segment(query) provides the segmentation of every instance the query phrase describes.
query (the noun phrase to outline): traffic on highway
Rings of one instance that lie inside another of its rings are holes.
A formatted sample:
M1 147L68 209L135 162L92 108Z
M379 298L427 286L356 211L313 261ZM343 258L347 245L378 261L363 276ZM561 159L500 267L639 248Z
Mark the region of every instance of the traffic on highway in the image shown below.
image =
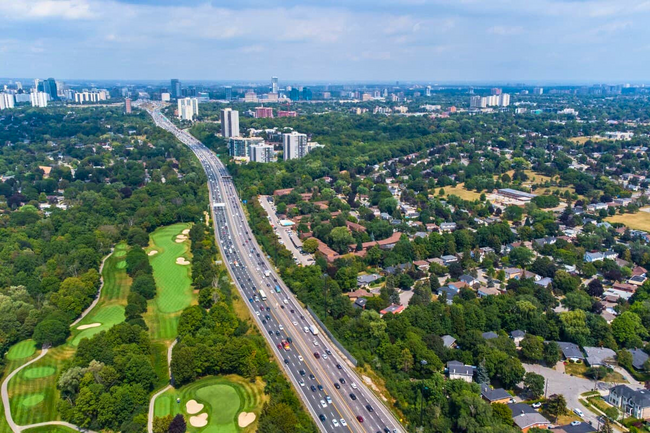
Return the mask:
M342 431L395 433L403 431L395 417L363 383L342 355L334 349L332 343L318 328L310 315L293 296L272 267L258 245L250 229L231 178L225 167L214 153L188 133L179 129L160 112L160 106L151 102L146 108L157 125L173 133L179 140L190 148L199 159L208 177L212 212L216 238L226 265L259 328L269 343L274 353L321 431L328 432L338 432Z

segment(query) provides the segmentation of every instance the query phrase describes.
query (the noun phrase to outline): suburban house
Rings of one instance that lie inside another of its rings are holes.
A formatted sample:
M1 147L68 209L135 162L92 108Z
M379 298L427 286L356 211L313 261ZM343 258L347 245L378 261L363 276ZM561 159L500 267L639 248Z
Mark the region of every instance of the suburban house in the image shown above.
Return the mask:
M396 304L392 304L380 311L381 316L383 316L390 313L394 314L398 314L402 313L405 309L407 307L400 305Z
M526 404L520 403L508 404L508 406L512 412L512 419L515 425L519 427L524 433L526 433L533 428L548 429L551 424L549 420L548 420L533 408Z
M557 427L552 431L555 433L587 433L598 432L595 428L588 423L584 422L574 425L570 424L562 426Z
M490 331L482 333L482 337L486 340L494 339L498 338L498 334L492 331Z
M650 419L650 392L646 390L634 390L626 385L618 385L610 389L610 393L606 400L611 404L619 408L629 416L641 419Z
M471 275L465 274L466 275L461 275L458 280L465 283L469 286L473 287L480 284L479 280Z
M456 339L450 335L445 335L441 337L444 346L451 349L455 348L457 346L456 341Z
M480 287L477 291L477 293L478 297L482 298L488 296L493 296L498 295L500 294L499 290L494 287Z
M490 386L486 384L481 384L481 394L483 398L491 404L495 403L508 404L513 397L509 393L502 388L494 389L490 388Z
M450 264L458 262L458 258L454 255L443 255L441 257L444 266L449 266Z
M650 356L642 350L638 349L633 349L628 351L632 354L633 359L632 364L634 368L638 370L642 370L644 369L644 365Z
M375 274L371 274L367 275L361 275L357 277L357 286L360 287L367 286L380 279L381 278L379 275Z
M458 379L466 381L471 383L473 379L473 375L474 369L472 366L466 365L461 362L457 361L449 361L447 364L447 371L449 379Z
M525 331L520 330L516 330L511 332L510 333L510 337L514 342L517 347L519 347L520 343L523 339L525 335Z
M448 232L452 232L456 230L457 224L454 222L446 222L440 224L439 229L441 233Z
M451 286L443 286L438 289L437 293L439 297L443 295L443 293L446 297L446 303L451 306L453 302L453 298L458 295L459 291L459 289L455 287Z
M598 366L602 366L609 367L615 363L616 353L612 349L600 347L583 347L584 350L587 356L586 360L589 365L593 367Z
M519 268L515 268L512 267L504 269L505 277L506 281L514 278L515 279L519 279L521 278L523 274L523 270Z
M583 354L578 345L568 342L557 342L557 343L561 350L563 355L567 360L577 362L575 361L580 361L585 359Z

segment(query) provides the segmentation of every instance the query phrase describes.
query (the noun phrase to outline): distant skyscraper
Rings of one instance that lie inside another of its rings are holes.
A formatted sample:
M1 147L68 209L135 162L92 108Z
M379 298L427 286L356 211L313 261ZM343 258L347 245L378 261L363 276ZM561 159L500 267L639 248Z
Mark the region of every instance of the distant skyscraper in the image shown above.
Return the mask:
M15 103L15 99L13 94L7 93L0 93L0 110L8 109L10 108L14 108Z
M300 91L296 87L292 88L290 92L290 96L289 96L292 101L298 101L300 98Z
M230 108L226 108L221 110L221 131L223 137L236 137L240 136L239 127L239 112Z
M432 96L431 95L431 86L427 86L425 91L425 95L428 97Z
M310 88L304 87L302 92L302 96L304 100L312 100L312 92Z
M510 102L510 94L506 93L503 93L499 95L498 101L498 105L502 107L506 107L509 106Z
M30 101L32 105L32 107L38 107L42 108L47 107L48 94L44 92L32 92L30 95Z
M50 99L53 100L57 99L57 87L56 80L53 78L49 78L43 82L43 91L50 96Z
M272 81L271 90L272 93L277 93L279 92L278 77L272 77Z
M131 100L130 98L126 98L125 101L125 112L126 114L130 114L132 113Z
M544 90L543 87L535 87L533 90L533 94L536 95L542 95Z
M182 93L181 88L181 84L179 80L177 79L171 79L171 87L170 91L172 99L176 99L180 97L181 97Z
M187 97L178 99L178 116L183 120L187 120L192 121L194 116L198 115L199 112L198 107L198 98L191 98Z
M295 131L283 134L283 159L285 160L301 158L307 154L309 150L307 142L307 138L306 134L302 134Z
M230 86L225 86L225 99L229 101L232 100L232 87Z

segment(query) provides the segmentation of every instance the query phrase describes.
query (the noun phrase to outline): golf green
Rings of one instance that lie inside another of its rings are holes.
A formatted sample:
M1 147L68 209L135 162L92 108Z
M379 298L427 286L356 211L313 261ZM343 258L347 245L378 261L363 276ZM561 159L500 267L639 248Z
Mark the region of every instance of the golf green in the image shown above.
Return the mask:
M9 350L6 356L7 360L15 360L27 358L31 356L36 352L36 348L34 340L24 340L12 346Z
M42 393L36 393L38 394L33 394L26 396L21 399L21 404L24 406L30 407L34 406L38 404L44 400L44 394Z
M127 252L125 250L121 249L120 250L116 250L113 254L113 256L118 257L122 257L126 256Z
M46 377L52 375L56 373L56 369L54 367L46 366L40 367L35 367L27 369L23 374L27 378L32 379Z
M204 402L208 402L212 409L209 413L209 421L214 424L228 424L233 423L235 416L238 412L240 405L240 400L238 394L232 386L226 385L214 385L201 388L196 391L197 400L199 403Z
M115 266L118 269L122 269L126 268L126 261L124 260L117 262Z
M113 305L105 305L100 308L96 308L93 313L84 319L84 324L89 323L101 323L101 326L85 329L81 331L72 339L71 344L76 347L83 338L90 338L102 331L107 330L113 326L124 321L125 319L124 310L125 312L124 306L112 304Z

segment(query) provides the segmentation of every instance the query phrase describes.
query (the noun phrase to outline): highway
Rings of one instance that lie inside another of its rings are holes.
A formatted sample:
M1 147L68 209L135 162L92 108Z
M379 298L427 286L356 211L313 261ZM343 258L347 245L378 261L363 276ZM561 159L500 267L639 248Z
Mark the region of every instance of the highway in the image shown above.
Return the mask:
M268 342L278 360L319 429L324 432L376 432L395 433L404 431L394 416L365 385L341 354L334 350L331 342L315 325L309 313L303 308L276 273L257 243L249 227L231 178L226 169L217 156L187 132L179 129L159 112L160 105L151 103L145 107L157 125L171 132L195 153L207 173L215 235L226 265L241 295L251 311L256 323Z

